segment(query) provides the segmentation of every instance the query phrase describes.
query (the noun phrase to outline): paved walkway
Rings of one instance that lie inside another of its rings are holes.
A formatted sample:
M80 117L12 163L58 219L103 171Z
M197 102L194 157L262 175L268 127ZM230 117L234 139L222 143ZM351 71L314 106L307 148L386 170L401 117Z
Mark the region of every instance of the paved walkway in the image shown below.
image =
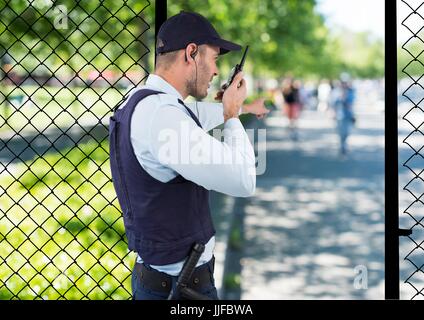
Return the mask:
M300 121L300 139L296 142L289 140L286 119L278 112L273 112L264 122L267 132L267 165L265 174L258 176L256 196L246 200L236 201L234 212L245 212L244 226L245 242L241 278L241 299L384 299L384 114L371 106L357 107L357 125L349 141L351 152L347 159L341 159L338 154L338 140L335 134L333 120L323 113L305 110ZM354 278L360 274L367 277L366 283L362 278Z

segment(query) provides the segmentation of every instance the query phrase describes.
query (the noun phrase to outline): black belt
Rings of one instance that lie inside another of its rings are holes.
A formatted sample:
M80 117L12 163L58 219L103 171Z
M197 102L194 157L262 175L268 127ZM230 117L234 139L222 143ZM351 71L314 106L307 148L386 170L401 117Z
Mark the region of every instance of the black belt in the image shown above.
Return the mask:
M152 268L148 268L142 263L136 263L134 268L138 275L143 286L144 287L153 291L170 294L169 293L172 287L172 276L154 269ZM193 275L188 284L188 287L194 290L198 291L207 285L210 284L213 277L214 263L214 256L209 262L196 268L194 271ZM211 268L212 274L210 272L208 266L212 267Z

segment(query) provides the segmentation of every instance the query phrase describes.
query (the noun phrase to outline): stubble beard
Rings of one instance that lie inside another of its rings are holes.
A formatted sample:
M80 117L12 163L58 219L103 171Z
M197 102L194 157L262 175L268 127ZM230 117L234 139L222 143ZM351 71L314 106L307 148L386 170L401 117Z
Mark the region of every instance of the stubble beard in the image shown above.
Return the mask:
M202 63L199 63L197 70L197 74L196 76L196 71L194 72L192 77L186 81L186 86L188 94L199 100L204 99L207 95L208 94L207 89L202 92L202 88L206 87L206 83L209 83L209 79L204 78L208 75L208 71Z

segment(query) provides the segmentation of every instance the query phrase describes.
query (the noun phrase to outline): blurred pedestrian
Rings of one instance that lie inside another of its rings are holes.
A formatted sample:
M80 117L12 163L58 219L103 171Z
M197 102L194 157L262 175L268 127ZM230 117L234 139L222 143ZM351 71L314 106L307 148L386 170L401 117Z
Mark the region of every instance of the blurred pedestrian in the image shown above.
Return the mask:
M297 121L300 115L301 109L302 107L300 99L299 86L300 82L294 80L290 78L283 81L282 90L282 94L284 98L283 111L286 115L289 121L289 125L290 135L291 139L296 140L298 139Z
M336 126L339 137L340 145L340 153L342 157L346 157L348 151L347 146L347 140L351 132L351 130L356 121L356 119L353 110L353 106L355 99L355 92L353 87L351 83L347 81L342 81L340 86L336 86L333 90L335 90L333 95L334 97L334 108L336 122Z

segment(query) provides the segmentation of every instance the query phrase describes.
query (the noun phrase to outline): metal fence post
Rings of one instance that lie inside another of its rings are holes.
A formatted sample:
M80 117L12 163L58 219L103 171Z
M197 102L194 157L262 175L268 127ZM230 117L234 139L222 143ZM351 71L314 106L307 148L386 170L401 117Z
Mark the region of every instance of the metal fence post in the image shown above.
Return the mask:
M157 35L161 26L163 23L167 18L167 0L156 0L155 7L155 46L154 50L156 50L156 45ZM156 63L156 54L155 56L155 65Z
M399 217L398 164L398 149L397 96L397 36L396 1L386 1L385 24L385 299L399 299Z

